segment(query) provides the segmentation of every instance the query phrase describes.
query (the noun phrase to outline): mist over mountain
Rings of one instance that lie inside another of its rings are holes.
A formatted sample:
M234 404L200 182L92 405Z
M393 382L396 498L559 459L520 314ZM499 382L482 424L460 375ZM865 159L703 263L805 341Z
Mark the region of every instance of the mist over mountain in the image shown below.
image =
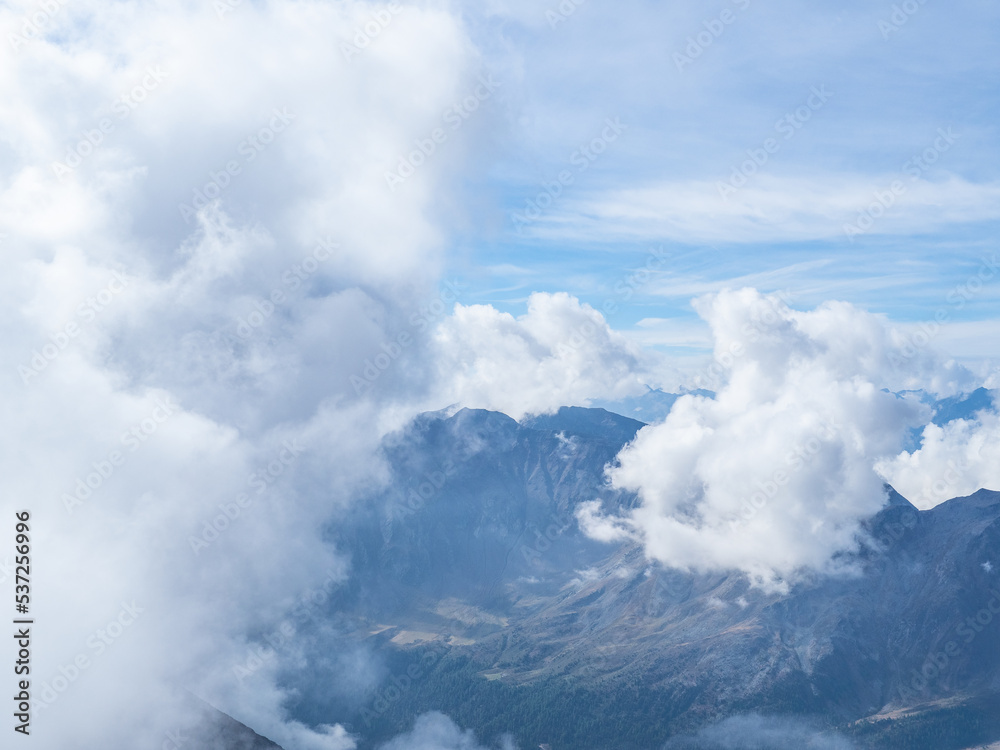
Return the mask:
M884 508L859 528L854 549L840 554L840 576L808 571L787 594L753 586L742 572L695 573L652 563L638 542L601 543L582 533L577 517L581 504L596 501L609 510L634 508L638 497L610 486L605 469L644 424L602 409L570 407L517 422L500 413L467 409L425 414L384 442L383 452L392 472L391 483L331 525L328 538L350 556L351 574L330 603L328 616L305 635L307 660L281 678L298 695L288 708L304 724L342 723L368 748L413 730L416 718L437 710L487 745L509 734L521 746L577 749L678 747L963 748L1000 737L1000 726L991 718L1000 688L1000 652L995 648L1000 598L1000 493L984 489L921 512L888 486ZM934 405L938 417L962 418L988 404L982 391ZM756 743L732 744L755 726L765 727Z
M10 732L32 750L375 750L658 750L674 747L972 748L996 736L996 500L1000 484L1000 249L1000 99L982 95L1000 76L1000 4L977 0L832 3L534 0L213 0L206 2L7 0L0 4L0 253L0 441L0 601L32 631L0 639Z
M660 421L666 416L677 399L687 391L680 393L668 393L660 389L651 388L647 386L646 392L638 396L612 401L606 401L598 400L593 403L594 407L602 408L649 424ZM704 389L691 390L690 394L705 396L713 396L714 392Z

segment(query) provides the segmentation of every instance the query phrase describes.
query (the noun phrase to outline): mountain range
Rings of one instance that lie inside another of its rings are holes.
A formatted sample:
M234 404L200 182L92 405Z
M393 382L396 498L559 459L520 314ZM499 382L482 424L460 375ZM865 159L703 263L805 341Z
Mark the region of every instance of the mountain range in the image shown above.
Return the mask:
M984 489L921 512L888 486L884 510L867 521L849 576L810 575L785 594L754 589L740 572L697 574L663 568L649 561L638 543L603 544L582 535L573 515L580 502L598 499L605 508L633 508L639 498L608 486L604 469L645 424L601 408L566 407L551 415L514 420L500 413L466 409L425 414L384 442L383 456L393 479L329 524L328 539L351 559L351 573L323 614L301 628L299 637L310 658L281 678L296 697L287 705L292 717L312 725L342 723L359 737L359 748L374 747L411 728L417 716L440 710L488 744L507 734L521 747L579 750L748 747L925 748L961 750L1000 739L1000 493ZM991 404L988 391L935 404L938 419L963 417Z

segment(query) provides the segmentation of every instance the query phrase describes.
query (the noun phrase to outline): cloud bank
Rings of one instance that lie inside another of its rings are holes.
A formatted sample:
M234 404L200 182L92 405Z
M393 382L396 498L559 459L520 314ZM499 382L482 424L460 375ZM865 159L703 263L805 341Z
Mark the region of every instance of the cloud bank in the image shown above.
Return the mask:
M308 727L291 719L276 675L302 657L295 635L349 574L349 564L320 535L340 510L384 479L377 451L382 435L414 410L429 384L398 361L360 396L351 382L436 291L444 231L437 205L453 189L456 164L469 169L468 142L484 142L483 118L450 127L445 116L477 86L482 67L458 19L441 9L358 2L68 3L13 2L0 9L0 93L6 103L0 119L0 229L7 272L0 279L2 461L0 534L13 539L13 510L31 510L37 650L32 659L34 747L63 748L86 742L105 747L159 747L190 724L187 689L291 750L341 750L355 744L340 727ZM384 175L414 157L415 140L449 127L440 150L392 190ZM429 336L415 331L409 358ZM408 413L386 410L398 401L409 402ZM12 595L13 576L0 583Z
M829 570L835 553L853 548L860 521L876 513L887 501L882 479L873 466L899 454L906 429L926 423L930 413L914 399L900 398L884 389L900 385L919 373L945 391L954 391L969 378L959 367L935 360L931 354L910 352L911 372L900 375L892 363L904 354L881 318L844 303L829 302L810 312L794 311L777 298L747 288L699 298L695 306L713 329L716 362L725 371L715 399L690 395L680 398L663 423L643 428L608 471L613 486L639 493L641 506L623 515L604 515L595 502L584 506L579 517L585 531L605 541L635 536L643 541L649 556L673 567L702 570L737 569L745 571L758 586L785 588L801 569Z
M941 426L930 423L923 429L920 448L912 452L902 452L897 456L882 460L877 467L881 475L918 508L928 509L954 497L969 495L982 488L995 490L1000 488L1000 415L995 411L986 409L977 413L974 419L955 419Z
M752 714L751 715L731 717L702 730L695 735L675 738L667 743L663 750L852 750L856 746L846 738L837 734L820 730L801 720L781 717L768 717Z

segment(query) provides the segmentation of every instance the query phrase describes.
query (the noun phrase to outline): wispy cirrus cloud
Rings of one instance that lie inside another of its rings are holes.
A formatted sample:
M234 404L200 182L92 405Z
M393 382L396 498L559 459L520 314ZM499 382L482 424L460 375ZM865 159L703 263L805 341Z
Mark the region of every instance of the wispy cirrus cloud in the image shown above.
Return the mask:
M739 243L787 242L851 238L845 227L854 225L863 213L878 213L864 235L907 235L936 232L954 225L1000 220L1000 183L979 184L954 176L939 182L920 181L898 196L894 196L888 209L879 200L900 177L889 175L871 177L861 176L818 175L812 178L764 176L724 200L715 181L675 182L589 194L565 203L531 230L535 236L549 240L657 241Z

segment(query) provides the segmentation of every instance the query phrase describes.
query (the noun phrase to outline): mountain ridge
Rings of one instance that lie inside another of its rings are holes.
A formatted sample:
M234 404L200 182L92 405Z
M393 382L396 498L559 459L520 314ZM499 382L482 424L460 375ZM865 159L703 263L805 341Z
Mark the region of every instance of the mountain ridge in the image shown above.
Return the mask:
M302 699L294 707L304 721L328 723L337 720L371 731L369 743L402 731L415 714L440 709L486 738L521 725L524 743L560 736L578 750L607 748L614 728L644 721L650 726L613 746L645 748L738 712L759 711L816 717L837 726L961 695L978 699L996 692L1000 663L979 633L968 644L955 613L979 613L995 583L988 558L1000 548L1000 494L986 489L921 512L889 487L885 507L864 525L857 552L849 553L855 576L809 576L787 594L762 593L738 573L683 573L651 564L636 544L608 546L583 537L572 520L579 501L598 499L608 508L634 508L636 496L608 488L603 470L643 423L610 412L576 407L518 422L493 412L469 410L423 417L386 442L385 456L396 477L390 487L343 518L331 537L353 556L354 571L335 605L341 622L353 622L352 642L393 666L434 653L434 664L417 687L371 719L371 705L386 688L377 682L355 701ZM943 657L949 664L926 683L914 678ZM608 719L604 728L578 716L586 704ZM541 705L572 722L578 726L555 725L539 715ZM491 708L491 715L470 702L470 695ZM953 654L941 651L954 639Z

